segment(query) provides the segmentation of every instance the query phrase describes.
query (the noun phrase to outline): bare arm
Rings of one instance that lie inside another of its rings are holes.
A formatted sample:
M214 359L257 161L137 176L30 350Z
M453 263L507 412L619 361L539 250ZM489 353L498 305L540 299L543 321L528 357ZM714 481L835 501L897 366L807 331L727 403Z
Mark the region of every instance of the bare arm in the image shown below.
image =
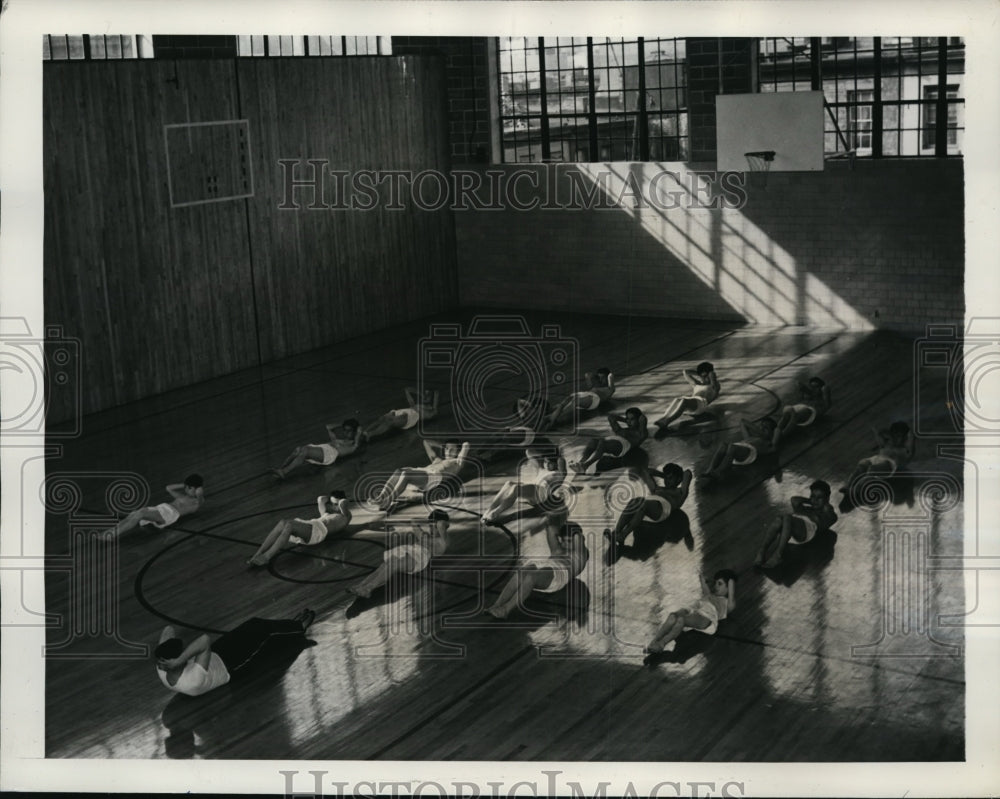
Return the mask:
M468 441L462 443L462 445L457 457L460 466L464 465L470 451L470 445Z
M790 499L790 503L793 513L802 513L804 509L810 507L809 501L806 497L794 496Z
M552 516L547 515L546 520L546 539L551 555L563 555L566 551L560 542L558 536L560 529L559 525Z
M171 484L166 486L166 491L170 493L174 498L177 498L185 495L185 486L182 482L178 484Z
M167 670L179 668L192 659L201 666L207 669L211 652L209 635L203 634L191 642L177 658L169 659L161 659L157 661L157 667Z
M607 384L609 389L611 393L614 393L615 387L614 374L609 372L607 379Z
M686 381L693 386L697 386L703 384L698 374L695 370L685 369L682 373Z
M338 500L337 507L338 513L344 517L349 524L353 516L346 499Z
M640 440L643 441L648 437L648 420L645 414L640 414L637 431L638 430L640 436Z
M432 462L438 458L438 448L441 446L436 442L429 440L424 440L423 445L429 462Z
M434 390L432 396L432 405L430 411L429 410L430 415L436 415L438 408L440 393L438 390Z
M692 482L693 474L690 469L685 469L679 490L681 497L682 504L687 499L691 482Z
M406 387L404 390L407 402L410 408L415 408L419 401L417 389L413 387Z
M728 605L728 611L734 610L736 606L735 595L735 582L731 579L727 581L727 587L728 593L727 597Z
M832 406L832 396L830 390L828 386L824 385L821 390L822 400L825 408L828 409Z
M619 434L622 432L622 425L621 423L624 417L618 414L611 413L613 414L608 414L607 419L611 428L614 433Z
M171 638L177 637L177 635L174 627L170 625L166 625L161 633L158 643L162 643L167 640Z
M698 574L702 589L703 595L708 596L712 596L712 588L708 581L705 577L703 573L698 569Z

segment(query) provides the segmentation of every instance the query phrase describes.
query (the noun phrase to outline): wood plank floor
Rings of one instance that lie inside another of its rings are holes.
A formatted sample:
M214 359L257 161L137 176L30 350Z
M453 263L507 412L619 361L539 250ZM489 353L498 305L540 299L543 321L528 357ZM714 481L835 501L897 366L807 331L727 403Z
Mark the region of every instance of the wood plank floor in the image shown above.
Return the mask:
M614 523L614 501L630 479L621 472L575 478L572 517L585 529L592 559L571 590L530 600L528 614L500 623L477 613L497 595L517 554L544 550L540 515L520 505L504 516L504 528L481 528L477 518L501 484L518 473L517 457L488 461L448 505L453 508L449 555L417 578L359 605L345 590L378 564L387 541L383 517L361 508L348 534L310 550L285 552L267 570L247 570L244 561L279 517L310 515L317 493L339 487L354 495L369 478L424 461L419 437L412 431L374 442L362 456L278 482L266 472L298 444L324 440L323 424L356 415L364 423L401 403L403 387L416 381L418 346L431 321L469 321L468 312L447 319L423 320L86 418L82 433L47 463L50 497L45 543L52 562L76 567L47 577L47 610L64 616L48 633L54 656L47 661L46 750L48 757L339 759L721 761L868 761L961 760L964 750L964 667L961 628L938 625L937 615L963 612L961 572L930 569L921 556L961 554L963 505L922 490L930 484L961 488L961 460L937 457L934 442L920 441L910 480L896 481L884 501L842 513L833 535L793 552L784 568L764 575L750 568L763 525L817 478L838 488L871 446L869 427L914 416L913 341L898 336L803 329L759 330L711 324L562 314L528 316L531 327L554 322L577 343L581 368L611 367L619 384L613 407L641 406L652 418L685 386L680 370L707 359L715 363L723 388L712 419L643 445L651 463L701 468L717 444L735 434L739 417L759 418L793 395L795 378L818 373L832 385L835 406L827 418L789 438L774 463L755 464L715 488L696 484L686 505L664 525L645 525L617 563L606 565L601 530ZM194 699L165 692L139 645L154 643L167 619L191 631L223 632L250 616L287 617L306 605L318 611L313 647L246 683ZM208 500L202 512L161 533L136 532L112 549L92 541L129 472L148 482L155 503L166 485L194 470L205 475ZM697 571L737 570L739 607L714 636L686 633L668 662L644 669L641 650L664 615L697 595ZM519 395L521 378L505 373L489 383L487 400L500 408ZM607 425L600 414L558 439L569 456ZM921 413L943 416L943 387L920 385ZM442 385L442 412L432 427L444 434L457 428L449 387ZM928 602L923 627L905 630L899 621L923 596ZM72 508L57 505L50 496L60 480L79 488ZM393 523L427 513L420 503L393 512Z

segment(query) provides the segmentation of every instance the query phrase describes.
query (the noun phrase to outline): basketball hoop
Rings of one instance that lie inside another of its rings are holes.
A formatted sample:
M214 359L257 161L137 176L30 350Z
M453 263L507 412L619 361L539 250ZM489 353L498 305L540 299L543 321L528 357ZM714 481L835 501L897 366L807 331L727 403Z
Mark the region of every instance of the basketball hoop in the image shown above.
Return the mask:
M769 171L776 153L772 150L767 150L763 151L756 151L746 152L745 156L748 161L752 184L766 188Z

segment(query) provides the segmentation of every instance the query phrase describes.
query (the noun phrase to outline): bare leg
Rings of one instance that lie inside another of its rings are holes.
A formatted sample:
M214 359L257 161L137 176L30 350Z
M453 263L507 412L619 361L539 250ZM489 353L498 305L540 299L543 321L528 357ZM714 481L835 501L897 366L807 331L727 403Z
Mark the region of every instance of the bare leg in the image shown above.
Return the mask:
M364 432L369 439L383 435L394 429L402 427L402 421L397 418L395 412L388 412L366 428Z
M782 518L776 518L768 524L763 537L761 545L755 558L755 565L759 565L769 558L769 553L772 547L780 536L782 529Z
M278 477L282 478L286 477L288 473L301 466L310 458L314 460L322 461L323 457L323 452L318 448L307 445L305 446L297 447L293 452L278 469L272 470Z
M414 573L416 569L416 564L410 555L406 554L400 557L392 556L386 560L373 572L355 586L347 589L351 593L363 598L368 598L375 589L384 585L400 573Z
M427 483L428 477L426 472L422 469L404 468L395 472L379 495L376 500L379 505L385 507L392 504L408 485L413 485L418 488L423 488Z
M558 404L551 414L543 418L547 421L546 428L554 426L570 407L574 405L576 398L576 394L572 394Z
M592 464L600 459L603 455L605 451L605 442L603 438L589 441L579 461L569 464L570 468L574 471L584 471Z
M792 529L793 519L791 515L784 515L781 520L781 528L777 543L775 550L768 560L764 564L766 568L773 568L780 564L785 549L792 534Z
M786 406L782 408L777 427L779 433L782 438L796 425L796 413L793 407Z
M155 523L162 524L164 520L155 508L144 508L139 510L134 511L108 531L111 536L116 537L129 532L139 526L141 521L150 521Z
M520 488L517 484L512 481L508 481L503 486L493 500L490 506L482 517L482 521L487 524L493 523L499 514L510 508L514 503L521 493Z
M716 449L713 454L708 467L701 475L708 477L716 477L716 471L722 466L728 451L729 445L725 444L720 444Z
M278 546L279 551L284 542L287 542L291 532L288 520L282 519L270 531L256 552L246 561L250 565L261 566L266 564L276 552L272 554L270 551L277 542L282 541Z
M666 428L669 424L682 415L686 407L685 398L680 397L674 399L668 407L663 416L654 422L659 428Z
M522 606L524 602L535 588L541 578L540 570L536 567L531 566L519 570L513 574L495 603L486 612L498 618L504 618L516 607Z
M683 630L684 624L684 620L683 611L669 613L664 623L658 629L652 640L646 648L647 652L658 653L663 651L666 644L678 637Z
M645 514L645 498L635 498L628 503L622 512L615 527L614 538L616 544L622 544L628 535L634 532L641 522Z

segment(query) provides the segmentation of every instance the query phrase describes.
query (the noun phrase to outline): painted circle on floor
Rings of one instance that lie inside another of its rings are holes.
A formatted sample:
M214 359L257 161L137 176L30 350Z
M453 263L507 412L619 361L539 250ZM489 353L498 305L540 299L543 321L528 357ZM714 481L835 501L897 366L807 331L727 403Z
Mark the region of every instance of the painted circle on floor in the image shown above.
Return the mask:
M383 561L381 555L374 561L363 552L371 548L385 550L386 544L377 538L356 538L348 537L332 537L313 547L301 545L282 551L272 559L267 568L271 576L288 583L307 585L333 585L355 580L372 571ZM245 547L252 552L259 548L259 541L250 541L226 535L218 531L232 525L263 516L273 516L277 511L298 510L297 506L293 508L273 509L226 520L199 531L188 531L187 535L166 545L147 560L137 573L134 583L134 593L137 600L148 612L172 624L215 634L224 632L175 617L153 605L145 595L144 582L157 563L168 553L185 544L207 538L225 541ZM480 528L479 514L458 507L444 506L452 514L462 514L471 518L477 531L495 530L509 539L510 553L507 557L511 567L516 559L517 549L515 536L505 528ZM471 596L463 596L444 605L435 605L431 611L416 616L434 615L457 607L470 600ZM301 563L309 563L308 569L314 573L330 569L336 573L319 577L296 575L294 564L297 557ZM468 592L479 589L470 585L418 575L418 579L427 583L446 583ZM502 571L487 589L507 576Z

